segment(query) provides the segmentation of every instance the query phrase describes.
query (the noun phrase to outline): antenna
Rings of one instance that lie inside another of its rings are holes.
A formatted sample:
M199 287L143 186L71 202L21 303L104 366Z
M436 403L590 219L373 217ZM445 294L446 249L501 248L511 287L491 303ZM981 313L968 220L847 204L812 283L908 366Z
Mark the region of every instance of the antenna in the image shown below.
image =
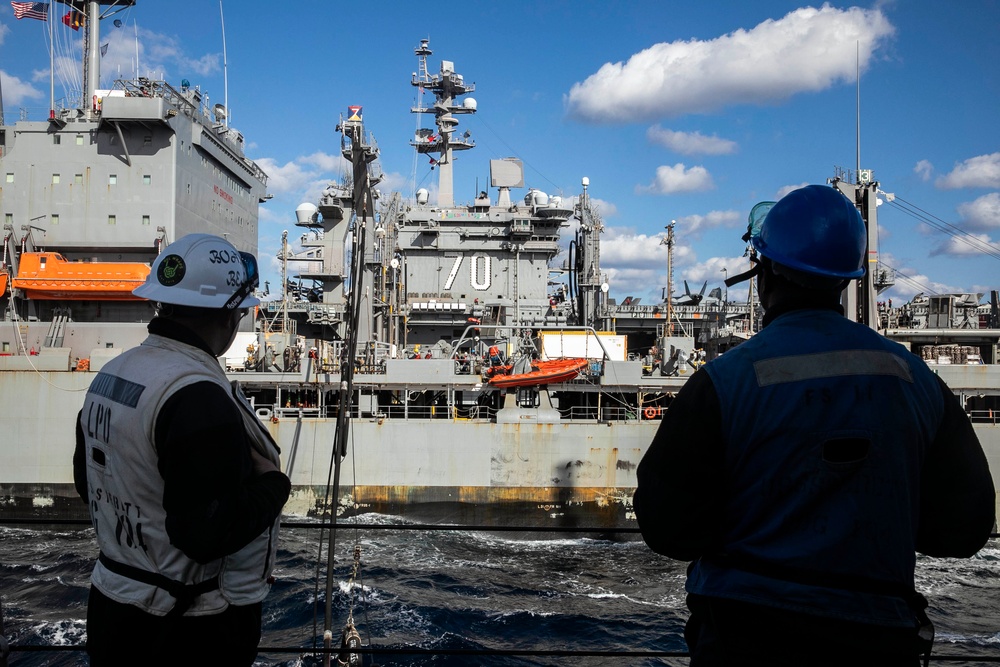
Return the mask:
M227 128L229 124L228 85L228 70L226 44L223 8L223 1L219 0L220 10L220 16L222 27L223 51L224 88L224 104L227 112L222 120Z
M859 40L856 44L856 162L856 172L858 181L860 181L860 90L860 47Z
M49 49L50 51L50 105L49 116L50 120L55 120L54 84L55 60L54 58L53 29L54 8L52 3L46 6L48 14Z

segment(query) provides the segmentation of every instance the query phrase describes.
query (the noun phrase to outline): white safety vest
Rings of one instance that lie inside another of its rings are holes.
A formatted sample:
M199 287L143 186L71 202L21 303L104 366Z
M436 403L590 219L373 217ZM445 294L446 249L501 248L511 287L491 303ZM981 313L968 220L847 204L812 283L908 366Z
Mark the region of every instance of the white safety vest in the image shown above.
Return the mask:
M184 613L191 616L221 613L229 604L244 605L262 601L270 590L269 580L277 549L279 517L274 524L238 552L206 564L199 564L171 545L165 527L166 514L162 504L164 484L157 465L154 430L161 407L176 391L199 382L213 381L231 395L241 411L247 436L256 450L280 467L278 448L234 382L230 384L216 359L201 349L162 336L150 335L142 344L107 363L90 386L80 418L85 440L90 513L103 558L186 585L204 586ZM154 615L167 615L178 601L166 588L115 572L99 559L92 576L93 585L111 599L136 606ZM209 585L218 577L218 587Z

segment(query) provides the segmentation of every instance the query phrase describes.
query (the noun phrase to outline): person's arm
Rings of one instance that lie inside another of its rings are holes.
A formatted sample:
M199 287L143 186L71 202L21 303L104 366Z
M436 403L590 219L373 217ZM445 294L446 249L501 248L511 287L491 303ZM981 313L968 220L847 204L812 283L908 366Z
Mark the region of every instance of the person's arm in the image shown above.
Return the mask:
M920 497L920 518L916 541L917 552L936 557L970 557L985 545L994 526L996 497L991 473L984 452L968 417L952 391L938 378L945 403L945 413L935 438L927 452L923 464Z
M693 374L669 406L653 440L637 469L638 486L633 499L635 513L644 541L654 551L678 560L693 560L717 548L722 522L721 517L725 499L723 460L724 443L721 428L721 412L717 395L708 373L700 371Z
M82 409L76 418L75 437L75 448L73 456L73 469L74 485L78 494L85 504L89 504L89 496L87 476L86 457L86 448L81 421Z
M180 390L165 403L159 414L155 428L155 439L159 460L159 468L164 480L164 503L167 532L173 545L198 562L208 562L238 551L269 527L279 515L290 491L290 483L287 477L273 466L264 466L251 455L251 447L239 409L223 388L210 382L201 382Z

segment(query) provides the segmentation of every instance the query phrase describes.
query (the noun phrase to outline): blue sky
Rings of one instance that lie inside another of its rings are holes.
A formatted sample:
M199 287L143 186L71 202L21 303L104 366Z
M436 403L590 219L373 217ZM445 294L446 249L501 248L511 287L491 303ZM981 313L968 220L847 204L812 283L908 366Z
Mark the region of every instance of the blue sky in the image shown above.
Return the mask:
M584 176L606 222L601 259L614 295L658 299L666 279L666 248L659 243L666 224L675 219L674 293L708 282L709 290L746 266L741 235L751 206L806 183L824 183L839 168L854 171L857 161L856 66L860 62L860 167L873 170L887 201L879 209L881 259L900 273L895 287L880 298L903 302L920 292L987 291L1000 288L1000 0L900 0L874 3L716 2L469 1L438 10L433 3L385 2L360 3L223 1L227 54L224 78L220 3L214 0L143 1L120 15L122 28L102 22L104 81L135 71L163 78L176 86L185 78L221 103L228 97L232 125L246 136L249 154L268 171L273 199L261 209L260 255L275 284L281 230L298 237L293 211L344 172L335 125L349 105L363 105L366 127L379 144L386 189L399 189L405 196L436 183L437 174L407 144L419 123L427 127L430 118L409 113L417 92L409 81L418 64L413 52L422 39L430 39L432 73L447 59L475 86L479 113L459 118L478 146L456 159L455 199L466 203L488 183L490 158L517 157L525 163L526 185L567 198L578 196ZM15 19L7 1L0 5L0 73L8 123L25 107L37 114L48 108L49 84L45 22ZM57 47L72 48L74 32L57 23ZM78 84L59 76L56 98Z

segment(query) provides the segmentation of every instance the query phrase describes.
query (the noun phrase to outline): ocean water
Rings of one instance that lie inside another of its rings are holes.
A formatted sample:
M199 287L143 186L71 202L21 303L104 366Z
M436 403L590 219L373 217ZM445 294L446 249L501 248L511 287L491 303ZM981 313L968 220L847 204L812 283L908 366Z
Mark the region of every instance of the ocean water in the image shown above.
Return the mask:
M343 529L337 533L332 602L336 641L350 613L365 646L446 650L451 654L387 654L364 657L364 665L396 665L688 665L685 657L552 655L552 651L654 651L683 652L685 563L661 558L639 541L592 539L538 539L535 533L492 533L461 531L396 531ZM34 649L53 647L60 650L12 651L11 666L87 665L84 653L70 649L84 642L87 591L96 549L91 529L0 526L0 591L6 635L12 645ZM969 664L982 664L982 658L1000 660L1000 541L994 539L972 560L919 558L916 583L931 601L929 613L938 630L934 655L969 656ZM325 599L326 547L320 554L320 530L294 528L283 531L276 583L264 606L264 633L258 665L320 665L323 661L309 654L316 632L322 633ZM486 656L456 653L472 649L549 652L540 656L515 655ZM356 521L382 525L395 521L392 517L368 515ZM352 574L354 548L361 550L357 576Z

